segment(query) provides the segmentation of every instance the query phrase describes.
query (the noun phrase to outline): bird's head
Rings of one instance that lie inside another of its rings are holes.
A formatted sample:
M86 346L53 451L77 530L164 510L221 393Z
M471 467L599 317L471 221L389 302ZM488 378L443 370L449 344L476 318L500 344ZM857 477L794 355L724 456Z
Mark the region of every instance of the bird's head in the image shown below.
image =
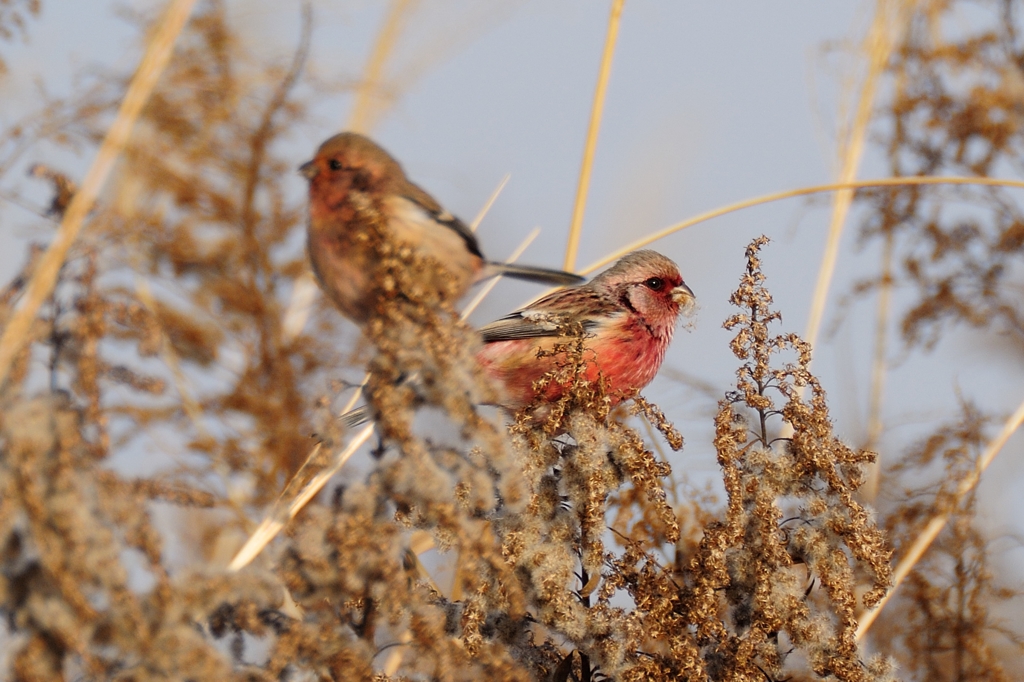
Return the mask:
M346 132L331 137L320 146L314 158L299 167L299 172L310 181L310 211L315 215L322 211L337 210L347 201L351 192L357 192L373 195L385 195L396 190L406 179L400 164L381 147L368 138L357 133Z
M693 292L685 283L675 263L668 258L652 250L639 250L624 256L613 266L595 278L593 284L618 300L622 305L635 313L651 328L673 328L681 310L690 308L695 300Z

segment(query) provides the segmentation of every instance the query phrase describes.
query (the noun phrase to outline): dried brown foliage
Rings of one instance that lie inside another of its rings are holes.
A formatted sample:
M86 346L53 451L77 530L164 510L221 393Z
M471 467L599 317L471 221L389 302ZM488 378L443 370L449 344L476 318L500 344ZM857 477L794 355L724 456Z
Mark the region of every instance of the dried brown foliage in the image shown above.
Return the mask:
M38 15L41 7L41 0L0 0L0 40L8 41L20 35L25 36L27 29L27 22L29 18ZM0 75L4 74L7 70L6 62L0 58Z
M855 680L889 679L892 670L881 658L863 663L854 643L857 571L870 575L874 588L864 597L865 605L878 600L890 581L889 556L880 531L852 496L861 480L861 465L872 458L871 453L852 451L832 435L824 392L808 368L810 349L794 335L770 336L769 324L779 319L763 282L758 252L766 241L762 237L747 248L747 270L731 300L743 311L728 320L725 327L736 330L732 350L743 363L738 372L737 390L720 402L715 443L728 497L726 517L708 524L694 556L682 570L665 570L636 541L615 565L617 582L631 593L643 620L645 658L635 673L635 679L785 679L795 674L832 679ZM780 416L795 430L790 440L772 440L771 429ZM775 368L771 356L788 350L796 351L796 362ZM799 385L811 387L811 400L806 403L797 392Z
M280 286L300 271L299 260L273 259L301 214L284 208L268 175L282 170L266 152L275 117L295 110L285 105L295 72L286 70L252 120L201 107L195 120L168 113L191 109L188 83L232 91L224 70L200 69L228 43L222 14L214 4L193 22L179 66L192 75L170 71L159 115L151 115L128 157L120 191L93 216L96 234L67 265L48 315L38 325L34 352L46 351L48 387L34 387L29 352L5 395L2 602L18 641L13 673L20 679L51 679L74 672L92 678L267 679L306 673L327 679L382 679L389 673L432 679L738 679L788 670L776 646L784 630L822 678L877 679L884 666L861 669L848 637L852 599L851 567L844 552L878 572L887 556L850 495L859 457L832 439L821 391L805 406L791 391L796 382L818 386L802 365L771 372L787 400L783 414L798 427L791 447L782 450L760 507L751 509L733 484L726 521L707 525L692 562L661 568L648 550L671 551L680 540L679 523L661 481L672 472L611 406L603 384L580 380L587 337L569 329L560 367L542 380L572 385L558 402L521 415L508 436L476 408L494 395L472 358L478 337L457 318L448 292L422 288L425 270L440 267L376 232L378 303L365 331L372 349L367 395L384 446L366 478L309 507L265 559L266 572L169 571L162 535L153 527L151 499L196 507L237 508L236 499L203 489L212 477L281 467L306 425L301 380L318 372L329 355L309 357L324 335L286 343L280 333ZM140 448L139 430L169 426L190 435L165 444L202 458L162 475L132 481L96 465L114 454ZM762 442L757 459L740 455L731 403L739 400L771 411L752 394L723 402L722 460L728 479L776 457ZM412 531L428 533L436 547L457 558L454 587L439 589L412 552ZM190 396L188 382L219 361L230 344L245 351L239 380ZM783 341L763 337L763 320L736 319L751 347L763 363ZM642 414L676 449L683 440L654 404L633 395L631 411ZM608 514L637 516L617 554L606 545ZM789 552L807 564L828 595L806 595ZM798 499L805 528L788 530L775 500ZM414 421L426 409L458 435L441 440ZM754 259L738 296L765 296ZM122 274L131 266L148 276L154 290L126 285ZM157 354L176 371L142 372L142 361ZM138 395L166 396L173 381L179 397L149 406ZM245 438L231 436L238 412L250 418ZM128 568L123 553L139 552L144 568ZM140 574L150 578L145 590L128 584ZM132 361L118 366L107 359L115 352Z
M876 602L890 582L889 549L855 494L872 453L854 451L835 438L824 390L809 369L810 349L796 335L772 333L779 318L765 286L756 239L733 301L740 311L727 321L739 365L736 387L718 404L715 442L727 503L721 510L702 498L679 499L669 465L627 420L641 414L676 451L684 441L658 407L636 394L614 410L602 384L579 379L587 340L581 330L567 330L562 366L542 380L572 385L558 402L523 412L507 433L481 405L494 397L473 361L477 335L458 320L449 292L422 289L423 271L438 268L375 232L379 304L365 331L371 380L366 390L381 440L366 474L312 503L252 569L227 574L217 549L265 508L310 452L315 428L327 453L346 435L315 406L332 403L320 394L345 363L351 332L330 309L318 308L306 331L289 339L280 324L294 282L308 268L300 245L305 206L284 191L282 180L297 164L284 148L312 98L302 81L310 20L290 63L272 64L242 50L220 2L201 3L121 162L113 191L101 200L0 400L0 608L9 623L12 679L314 679L677 680L891 679L892 663L860 652L853 638L858 610ZM952 3L928 5L892 68L899 78L890 149L897 172L986 172L1015 155L1018 116L1004 83L1015 82L1016 32L998 22L957 46L931 44L926 22ZM1019 250L1016 207L994 190L951 198L985 200L975 223L955 222L942 201L912 189L874 194L878 210L868 234L897 230L906 240L905 276L922 294L904 325L910 340L933 340L951 318L1020 333L1013 260ZM988 608L1012 593L997 587L970 499L956 509L950 529L892 606L903 622L882 621L877 649L922 679L1006 679L993 637L1017 641ZM82 151L95 146L123 90L124 78L100 77L72 99L51 102L0 138L0 179L42 139ZM981 424L971 419L928 440L897 472L911 484L941 455L950 462L942 488L950 489L976 457ZM926 518L951 504L943 492L908 496L886 520L900 548ZM54 214L65 204L74 180L45 167L35 174L55 188ZM0 296L0 315L7 317L35 263L31 253L22 272ZM171 504L189 509L171 517L184 527L173 538L158 521ZM123 463L144 454L151 467L129 477ZM423 536L439 551L428 561L414 551ZM982 4L1014 17L1012 2ZM0 24L7 10L36 6L0 1ZM450 584L434 577L438 565L454 574ZM964 74L979 77L978 88L963 90Z
M260 499L273 495L309 452L312 413L303 397L311 381L323 382L322 368L340 358L325 337L339 326L336 317L319 317L317 333L284 339L280 315L293 282L307 267L295 237L303 218L303 206L286 197L279 178L294 171L293 160L277 155L282 139L303 116L304 106L293 96L305 57L309 25L291 64L261 67L253 56L241 54L218 2L211 2L193 19L121 162L114 191L94 214L89 238L78 251L97 254L100 277L91 309L101 336L117 357L141 360L156 355L181 368L183 378L175 387L182 396L156 402L126 399L106 410L123 438L134 438L170 429L188 439L188 448L218 469L185 471L189 476L244 476ZM103 108L95 105L70 115L55 111L50 117L59 134L42 124L31 132L71 144L97 139L105 119ZM136 387L161 385L155 379L124 363L112 376ZM81 288L67 280L58 290L55 321L73 305L60 305L62 297L78 297ZM121 80L103 83L89 101L115 101ZM154 291L151 301L139 294L137 276L146 275ZM198 376L195 369L223 366L226 357L232 369ZM163 384L174 378L163 372Z
M1016 623L1004 621L992 606L1002 603L1016 603L1021 591L1002 586L991 566L990 542L977 516L977 496L973 493L958 502L953 494L957 483L972 472L985 442L985 417L973 406L965 402L960 419L941 428L915 446L891 472L893 480L917 481L916 485L906 485L899 496L899 502L885 522L897 548L913 540L920 527L939 512L951 514L948 527L913 572L890 607L900 618L886 620L879 630L878 646L923 680L1014 680L1017 666L1005 659L1024 650L1024 639L1015 629ZM938 475L939 483L930 481Z
M882 135L893 176L935 175L1004 176L1021 173L1020 157L1024 147L1024 120L1019 99L1024 83L1024 38L1021 34L1022 7L1012 0L959 1L933 0L921 4L889 68L895 92L880 116L884 124ZM934 345L946 324L960 323L1007 334L1019 350L1024 339L1024 311L1021 307L1021 274L1019 262L1024 250L1024 214L1004 189L994 187L944 190L908 187L875 192L873 213L863 231L866 237L895 233L899 240L903 267L901 279L916 289L917 301L902 318L903 334L909 342ZM967 22L954 19L962 12L970 12Z
M887 454L890 466L878 505L893 538L897 559L936 514L950 513L949 524L908 578L872 633L876 648L896 658L914 680L1010 679L1020 674L1020 623L1000 620L999 610L1016 592L1001 585L1008 580L995 570L989 533L979 518L973 492L958 502L952 492L973 469L986 440L984 427L989 418L961 399L959 418L937 425L934 431L899 456ZM1007 0L944 0L918 3L906 34L888 67L893 93L880 112L878 129L893 175L1019 176L1024 137L1020 101L1024 59L1020 4ZM894 281L912 294L900 323L908 348L931 350L953 326L966 323L981 341L1012 350L999 361L1019 360L1024 338L1020 261L1024 251L1024 215L1010 193L998 188L929 189L910 187L865 193L871 208L861 236L867 239L891 239L899 262ZM861 288L887 284L880 277Z

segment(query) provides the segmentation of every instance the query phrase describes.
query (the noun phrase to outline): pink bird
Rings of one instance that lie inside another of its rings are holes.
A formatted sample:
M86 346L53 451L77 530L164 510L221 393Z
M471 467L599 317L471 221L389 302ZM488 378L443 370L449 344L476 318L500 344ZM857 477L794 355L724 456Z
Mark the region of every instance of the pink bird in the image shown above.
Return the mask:
M443 292L453 292L458 299L476 282L494 276L503 275L555 285L576 284L584 279L571 273L551 269L487 261L483 256L475 236L460 220L444 210L435 199L407 178L400 164L382 148L371 140L357 133L341 133L330 138L320 146L314 158L300 167L300 171L309 181L308 249L313 269L323 290L344 315L358 323L366 322L373 310L380 290L371 279L377 254L370 232L373 225L383 226L385 238L412 248L419 257L432 259L442 272L434 281L423 283Z
M516 413L538 398L534 383L567 359L551 353L538 357L538 351L552 351L555 345L572 341L565 333L567 326L578 321L586 335L584 339L585 380L596 381L601 374L613 406L632 391L644 388L657 374L673 335L679 313L692 305L695 299L693 292L684 282L674 262L653 250L642 250L628 254L587 284L559 290L480 329L484 345L476 356L485 371L504 388L503 408ZM365 405L347 413L340 418L347 427L358 426L371 418L371 411ZM563 394L565 387L552 382L545 391L541 402L555 402Z
M587 284L559 290L480 329L485 346L477 353L477 359L489 374L505 387L507 409L517 411L529 405L538 397L534 383L567 359L556 354L538 355L538 351L551 351L556 344L571 341L564 333L567 324L580 323L586 335L584 343L585 379L593 382L601 375L614 405L632 391L644 388L657 374L671 340L680 310L693 304L694 294L684 282L674 262L653 250L640 250L627 255ZM542 397L543 402L553 402L563 395L566 386L550 384Z

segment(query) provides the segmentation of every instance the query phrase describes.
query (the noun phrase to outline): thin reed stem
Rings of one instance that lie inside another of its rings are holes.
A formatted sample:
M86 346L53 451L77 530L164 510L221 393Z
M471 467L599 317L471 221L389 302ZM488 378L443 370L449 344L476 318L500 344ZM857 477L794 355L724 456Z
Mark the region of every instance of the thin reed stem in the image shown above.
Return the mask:
M882 256L882 270L876 317L875 348L872 370L872 380L868 415L867 438L864 448L868 450L876 450L883 426L881 413L883 404L887 364L886 360L889 319L893 282L892 268L894 252L894 236L891 230L886 234ZM865 500L873 502L877 496L880 479L881 467L880 454L876 454L876 461L868 466L866 481L861 491Z
M854 117L841 144L842 167L839 176L840 182L851 182L855 179L863 154L867 130L874 104L878 81L886 66L896 41L906 25L911 4L900 0L878 0L872 25L865 39L863 49L868 57L868 68L861 86ZM804 339L813 347L817 340L835 270L841 238L854 194L853 190L847 189L835 193L829 230L809 313Z
M418 0L393 0L379 32L364 71L364 75L357 89L355 103L346 127L347 130L363 133L369 132L380 115L381 83L384 68L394 49L411 9Z
M856 634L857 641L861 640L903 581L910 573L938 535L945 528L951 515L949 511L939 513L931 519L897 565L894 572L892 587L883 599L871 609L863 613L860 617ZM949 508L955 508L968 493L976 487L982 474L992 462L1008 440L1024 421L1024 402L1022 402L1014 413L1006 422L997 437L991 441L979 459L971 473L961 480L949 503Z
M571 272L575 265L589 187L596 145L602 117L606 92L616 43L624 0L613 0L597 84L593 101L578 185L570 227L563 269Z
M663 238L697 224L744 209L790 198L834 191L880 187L934 185L950 184L957 185L1005 186L1024 189L1024 181L997 178L948 176L918 176L874 179L845 183L835 183L805 187L759 196L705 212L684 221L672 225L633 242L592 263L577 272L581 275L587 275L617 260L628 253L645 247Z
M407 645L413 640L412 630L406 629L402 633L392 652L390 654L382 670L385 676L391 676L398 672L405 654Z
M317 299L319 290L314 275L310 272L305 272L295 279L289 301L282 317L282 339L285 344L289 343L301 334L306 324L313 305Z
M368 441L374 431L374 425L370 424L357 434L342 451L332 458L331 464L316 474L302 489L296 497L285 505L283 496L276 501L272 511L261 523L234 557L228 567L228 571L238 571L251 563L285 526L293 518L320 492L330 478L334 476L360 447ZM306 462L313 461L323 445L317 443Z
M133 127L169 60L176 40L191 13L195 0L170 0L167 9L157 24L114 120L110 127L90 168L70 203L54 239L41 259L29 283L19 309L14 313L0 337L0 388L8 377L14 360L25 343L33 321L42 304L52 293L61 267L86 218L129 138Z
M475 310L497 284L501 277L499 276L489 280L480 290L461 313L461 319L466 320ZM514 252L509 257L507 262L511 263L516 261L540 233L540 228L535 227L524 239Z
M471 231L475 232L478 228L480 224L489 212L495 202L509 181L511 176L507 173L501 180L473 220L469 226Z

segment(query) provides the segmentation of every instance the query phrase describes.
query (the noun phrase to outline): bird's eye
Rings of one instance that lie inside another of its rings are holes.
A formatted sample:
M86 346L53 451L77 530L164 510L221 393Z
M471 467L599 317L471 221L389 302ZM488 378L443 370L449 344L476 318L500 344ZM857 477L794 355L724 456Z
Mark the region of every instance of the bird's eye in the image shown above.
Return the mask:
M342 163L337 159L331 159L328 164L330 169L335 171L343 169Z
M644 281L643 284L647 287L653 291L659 291L663 289L665 285L665 281L661 278L657 277L653 277Z

